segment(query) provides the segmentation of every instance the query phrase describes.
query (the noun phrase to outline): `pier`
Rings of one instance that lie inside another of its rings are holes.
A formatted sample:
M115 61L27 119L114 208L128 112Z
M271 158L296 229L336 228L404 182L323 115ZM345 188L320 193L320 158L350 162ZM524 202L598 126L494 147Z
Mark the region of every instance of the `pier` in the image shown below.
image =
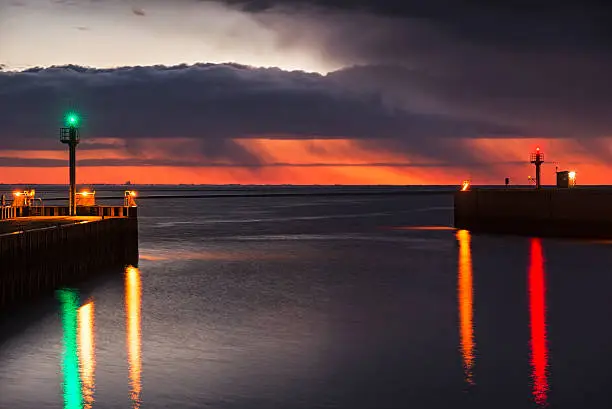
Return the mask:
M122 206L98 206L95 202L95 191L87 189L77 192L76 179L76 148L80 139L78 114L71 112L66 117L66 127L60 129L60 141L69 146L69 186L66 206L46 206L43 198L36 196L35 190L29 189L13 192L11 200L2 194L0 208L0 312L10 305L24 301L44 293L89 277L98 272L117 267L122 268L129 265L138 266L138 216L134 191L125 191Z
M535 166L535 179L528 177L536 185L532 188L526 187L519 188L509 187L509 178L505 178L505 188L472 188L469 181L464 181L462 188L454 194L454 226L459 229L464 229L479 232L565 238L587 238L612 239L612 189L600 188L576 188L576 171L556 170L557 186L544 188L541 183L541 167L544 162L544 154L539 147L529 155L530 163Z
M574 188L570 189L556 188L528 189L483 189L474 188L464 191L459 191L454 194L454 224L456 228L480 232L551 237L612 239L612 190L605 189Z
M0 221L0 310L14 303L27 300L58 288L92 276L103 270L138 264L138 228L136 207L129 208L121 206L102 206L90 208L77 208L78 213L99 214L94 216L28 216L11 218ZM64 214L70 210L66 207L45 208L49 213ZM30 209L20 209L27 214Z

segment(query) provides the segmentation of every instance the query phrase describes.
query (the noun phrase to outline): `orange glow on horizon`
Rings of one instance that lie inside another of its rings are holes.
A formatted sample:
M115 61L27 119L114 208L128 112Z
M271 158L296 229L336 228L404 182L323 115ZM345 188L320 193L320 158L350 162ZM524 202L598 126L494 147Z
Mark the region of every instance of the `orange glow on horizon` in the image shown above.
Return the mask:
M142 369L141 360L141 282L139 268L129 266L126 270L125 278L126 294L127 337L129 374L130 394L133 408L139 408L141 404L141 373Z
M79 308L78 313L78 336L79 358L80 363L83 398L84 409L91 409L94 402L95 378L95 367L96 363L95 356L94 321L94 302L92 301Z
M534 400L538 405L543 406L547 404L547 395L549 388L547 375L548 367L548 354L545 311L546 307L545 295L546 291L544 264L544 258L540 239L532 238L531 243L529 274L529 300L531 339L530 341L533 389L533 394Z
M460 331L460 339L465 379L468 384L474 385L473 370L475 359L475 348L473 318L473 287L471 245L471 240L470 233L466 230L459 230L456 235L459 245L458 272L458 291Z
M297 168L289 166L265 167L259 169L235 167L180 167L158 166L129 166L123 167L102 166L98 167L78 167L77 184L84 185L91 185L99 183L122 184L131 179L132 184L206 184L221 185L228 184L279 185L283 184L304 185L330 185L337 184L352 185L375 184L404 185L411 184L426 184L427 180L410 170L390 167L364 167L354 168L326 166L311 168ZM43 173L40 168L0 168L3 175L18 175L17 178L5 183L18 184L67 184L67 169L59 168L45 168Z
M212 158L203 155L198 140L186 138L139 140L137 153L119 140L109 139L112 143L100 149L78 150L77 160L111 160L126 166L79 166L77 174L79 184L113 183L120 184L129 179L138 184L263 184L326 185L333 184L352 185L375 184L397 185L456 184L458 174L466 175L475 184L503 184L504 178L509 177L516 186L530 184L526 176L534 171L526 156L526 152L533 152L535 142L546 148L550 160L542 167L542 184L556 184L555 163L563 169L574 169L579 166L583 184L609 184L612 180L612 169L604 158L598 157L575 141L562 139L488 138L459 140L476 160L474 165L457 166L451 158L424 157L412 152L378 148L374 142L367 144L360 140L347 139L234 139L234 143L253 157L253 161L263 166L233 166L230 157ZM62 184L68 181L68 170L61 163L55 167L0 167L3 178L0 183L19 184ZM59 150L0 150L0 157L16 159L60 159L67 162L67 152ZM603 149L612 149L612 139L603 138L599 142ZM92 138L92 142L96 140L104 141L109 138ZM482 160L486 165L478 165L477 160ZM176 152L177 141L182 148Z

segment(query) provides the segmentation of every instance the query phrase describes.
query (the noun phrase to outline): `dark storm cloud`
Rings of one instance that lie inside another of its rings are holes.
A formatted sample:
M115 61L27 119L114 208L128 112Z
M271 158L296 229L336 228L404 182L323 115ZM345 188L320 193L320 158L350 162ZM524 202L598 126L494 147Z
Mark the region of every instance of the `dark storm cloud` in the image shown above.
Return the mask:
M353 67L331 74L336 79L347 86L362 87L372 91L380 92L398 105L464 118L480 119L513 125L524 130L523 136L573 138L580 139L612 136L612 119L609 108L612 104L612 84L607 77L612 64L604 58L581 61L567 57L552 57L533 62L499 56L498 62L481 68L457 61L448 72L435 73L398 66L373 66Z
M437 115L415 113L386 104L376 93L353 92L335 79L319 75L270 69L257 69L234 65L200 65L191 66L158 67L135 67L112 69L90 69L76 66L33 69L18 73L0 73L0 140L5 150L18 141L40 138L56 140L63 113L68 107L76 107L83 115L83 137L110 137L127 139L128 148L137 154L144 138L192 138L201 141L201 153L211 158L228 158L241 162L257 163L258 159L231 139L256 137L297 138L314 138L399 139L411 141L409 151L417 153L439 143L439 138L476 137L516 134L519 129L479 120L465 120ZM193 150L193 146L182 146L179 141L167 154L178 157ZM452 156L460 156L461 152L455 151Z
M348 12L357 12L386 17L425 20L444 29L454 37L460 37L473 41L501 46L542 47L546 48L571 45L600 47L612 45L610 25L612 16L611 8L604 2L570 0L566 1L550 0L515 0L511 1L463 0L320 0L209 0L238 7L245 11L254 13L270 11L295 12L304 12L316 8L335 13ZM364 31L369 31L370 27L363 27Z
M331 2L297 1L226 1L252 13L253 17L279 34L281 47L307 46L330 60L342 63L347 67L331 75L343 85L353 89L381 93L386 101L414 112L429 113L449 117L514 125L525 132L518 136L587 138L612 136L612 118L608 108L612 103L612 83L608 78L612 68L612 22L609 9L590 2L500 2L435 0L431 2L403 1L361 1Z

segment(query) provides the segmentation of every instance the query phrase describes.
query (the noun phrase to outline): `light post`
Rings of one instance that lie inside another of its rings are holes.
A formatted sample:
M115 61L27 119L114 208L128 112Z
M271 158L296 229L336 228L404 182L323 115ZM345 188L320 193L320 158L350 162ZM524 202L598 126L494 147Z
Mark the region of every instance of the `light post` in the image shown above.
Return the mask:
M541 166L544 162L544 154L541 152L539 147L537 147L535 152L531 153L530 156L530 162L535 165L536 171L536 189L540 189L541 187Z
M79 127L80 118L75 112L69 112L65 118L65 123L66 127L60 128L60 141L63 143L68 144L69 148L69 175L70 179L69 202L69 216L76 216L76 147L78 144L80 139L79 132Z

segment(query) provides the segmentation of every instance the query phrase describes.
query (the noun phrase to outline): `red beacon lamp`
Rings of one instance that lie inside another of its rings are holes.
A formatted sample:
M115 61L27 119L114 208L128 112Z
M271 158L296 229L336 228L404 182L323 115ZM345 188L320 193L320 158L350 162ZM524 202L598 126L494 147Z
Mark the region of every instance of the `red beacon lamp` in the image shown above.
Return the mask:
M536 189L540 189L541 187L541 166L544 162L544 155L541 151L539 147L537 147L535 151L530 154L530 162L535 165L536 171L536 179L535 181L536 185Z

